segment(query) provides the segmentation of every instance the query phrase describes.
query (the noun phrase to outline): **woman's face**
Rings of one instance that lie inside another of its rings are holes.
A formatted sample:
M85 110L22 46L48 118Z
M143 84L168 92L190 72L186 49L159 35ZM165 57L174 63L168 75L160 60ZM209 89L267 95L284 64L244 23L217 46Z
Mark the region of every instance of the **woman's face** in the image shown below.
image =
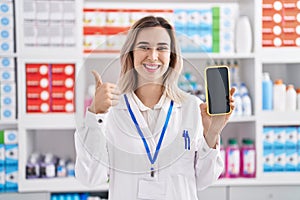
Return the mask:
M149 28L145 28L141 30L138 34L134 47L133 53L134 61L134 67L137 72L139 81L154 82L162 82L163 75L167 70L169 66L171 49L171 40L168 33L164 28L160 27L153 27Z

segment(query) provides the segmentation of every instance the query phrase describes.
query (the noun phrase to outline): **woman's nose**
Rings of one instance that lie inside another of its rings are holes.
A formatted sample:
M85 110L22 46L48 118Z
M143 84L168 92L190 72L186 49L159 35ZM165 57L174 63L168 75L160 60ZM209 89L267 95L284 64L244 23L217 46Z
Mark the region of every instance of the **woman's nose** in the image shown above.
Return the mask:
M154 48L150 48L148 51L148 58L151 60L157 60L158 58L158 51Z

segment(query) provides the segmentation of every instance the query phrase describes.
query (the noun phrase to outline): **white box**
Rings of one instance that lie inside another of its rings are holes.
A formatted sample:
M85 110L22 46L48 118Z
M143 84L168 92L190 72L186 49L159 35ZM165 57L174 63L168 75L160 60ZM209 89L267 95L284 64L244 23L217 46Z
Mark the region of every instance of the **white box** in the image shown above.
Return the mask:
M36 10L36 20L49 20L49 2L47 1L39 1L37 0L35 3L36 8L35 12Z
M10 69L0 69L0 83L5 82L14 82L15 80L15 74L14 70Z
M13 17L11 16L0 16L0 27L1 29L4 28L14 27L13 21Z
M15 107L2 107L0 110L1 114L0 115L0 119L3 120L12 120L16 119L16 111Z
M49 46L49 36L48 25L38 25L37 28L37 33L36 44L39 46Z
M6 68L5 69L9 68L11 69L15 69L15 63L13 58L1 57L0 58L0 69Z
M6 40L13 41L14 39L13 29L10 27L6 28L0 28L0 39L2 40Z
M25 0L27 1L23 1L23 14L24 20L35 20L36 16L35 17L36 12L36 8L35 1L33 0Z
M35 25L32 23L25 23L24 26L24 45L27 46L35 46L36 44L37 33L37 29L36 25Z
M1 39L0 42L0 53L13 53L14 49L14 41L10 39Z
M11 15L12 17L13 13L13 7L12 2L7 2L9 1L3 2L4 1L0 2L0 15Z
M1 82L0 85L0 96L5 95L15 96L16 90L15 83L11 82Z
M65 26L63 28L63 42L64 46L75 46L76 42L76 38L74 24L71 23L67 25L65 23Z
M18 145L16 144L9 144L5 145L5 165L18 165Z
M53 0L49 2L49 6L50 16L49 15L50 20L59 21L63 20L63 1L57 1Z
M62 46L63 44L63 32L62 28L59 24L53 25L54 24L50 25L48 31L49 29L49 40L50 46Z
M63 20L75 20L75 1L64 1L63 4Z
M16 96L14 95L4 95L0 94L0 110L3 107L16 107Z
M17 144L18 142L18 131L16 130L4 130L4 143L7 144Z

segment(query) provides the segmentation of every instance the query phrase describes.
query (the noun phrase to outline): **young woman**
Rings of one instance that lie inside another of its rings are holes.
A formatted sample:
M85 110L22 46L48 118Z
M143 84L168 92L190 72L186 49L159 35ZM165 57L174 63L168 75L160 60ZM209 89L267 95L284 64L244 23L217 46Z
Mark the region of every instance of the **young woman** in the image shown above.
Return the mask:
M105 183L109 174L109 200L115 200L154 199L159 200L166 199L197 200L197 190L203 189L216 181L222 171L224 165L220 155L219 146L220 134L229 119L230 114L216 117L212 117L207 114L207 105L194 96L182 92L177 86L177 82L182 66L182 61L176 43L174 29L164 18L149 16L141 19L132 26L128 34L127 39L121 51L121 64L122 68L118 86L111 83L102 83L100 75L93 70L96 82L96 90L93 102L87 111L85 126L75 132L75 143L77 155L75 168L76 178L85 184L95 186ZM233 101L231 97L231 109L233 109ZM231 96L235 92L231 89Z

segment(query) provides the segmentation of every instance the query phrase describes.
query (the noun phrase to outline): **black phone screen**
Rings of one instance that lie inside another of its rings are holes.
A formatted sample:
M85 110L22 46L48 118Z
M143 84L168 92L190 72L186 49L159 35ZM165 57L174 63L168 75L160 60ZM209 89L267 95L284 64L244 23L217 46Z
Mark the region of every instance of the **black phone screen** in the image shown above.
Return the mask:
M229 75L228 68L226 67L208 67L206 70L206 82L207 80L206 87L208 108L209 114L219 114L226 113L230 112L229 97Z

